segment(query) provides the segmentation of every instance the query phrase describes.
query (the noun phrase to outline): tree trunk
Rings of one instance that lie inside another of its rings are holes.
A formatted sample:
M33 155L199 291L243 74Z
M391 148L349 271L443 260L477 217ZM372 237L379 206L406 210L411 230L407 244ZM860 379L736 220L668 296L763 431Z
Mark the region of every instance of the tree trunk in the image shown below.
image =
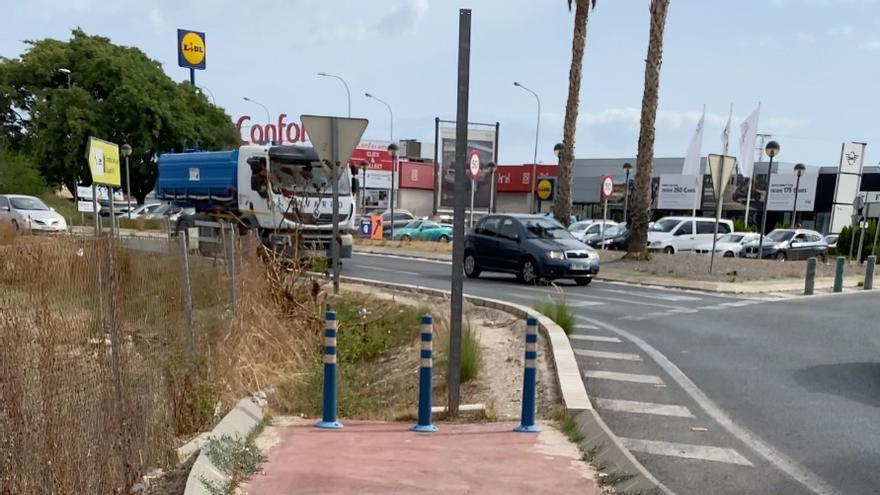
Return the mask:
M635 196L631 219L632 223L632 234L629 241L629 255L635 257L644 257L646 253L648 224L651 220L653 151L655 136L655 125L659 95L660 72L662 61L663 37L669 0L652 0L650 8L650 33L646 64L637 162L635 182Z
M590 0L577 0L575 13L568 95L564 121L563 150L560 156L556 197L553 209L554 215L563 225L568 226L570 222L572 203L572 173L574 154L574 145L579 103L579 96L581 84L582 64L585 47Z

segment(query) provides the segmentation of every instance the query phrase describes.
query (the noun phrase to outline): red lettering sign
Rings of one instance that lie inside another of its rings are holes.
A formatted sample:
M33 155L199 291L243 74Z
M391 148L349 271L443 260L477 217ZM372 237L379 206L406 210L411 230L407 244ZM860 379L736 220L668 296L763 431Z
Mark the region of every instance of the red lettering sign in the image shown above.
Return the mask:
M301 124L284 122L287 115L282 113L278 117L277 124L268 123L264 125L258 124L251 124L248 133L249 141L242 135L242 143L246 145L252 143L256 144L273 143L279 145L284 144L285 140L290 143L305 142L306 136ZM245 123L251 120L251 116L247 115L243 115L236 121L236 126L240 136Z
M523 165L499 165L496 172L496 191L501 192L530 192L532 185L532 164L525 164ZM536 168L536 174L538 179L545 177L557 177L557 165L538 165Z
M399 163L400 171L399 184L400 188L434 190L434 165L430 163L413 162L403 161Z

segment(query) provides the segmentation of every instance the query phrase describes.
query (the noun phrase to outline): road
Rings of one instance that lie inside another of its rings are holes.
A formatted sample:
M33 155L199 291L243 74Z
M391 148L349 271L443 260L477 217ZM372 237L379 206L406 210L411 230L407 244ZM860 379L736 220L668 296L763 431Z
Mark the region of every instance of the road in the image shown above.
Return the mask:
M559 286L579 323L571 339L589 395L609 426L650 472L677 494L880 494L880 331L874 320L880 292L801 298L744 298L595 281L589 287ZM444 289L450 288L450 264L358 254L343 264L344 275ZM553 287L529 287L517 284L512 277L486 275L465 282L465 293L530 305L542 298L560 296Z

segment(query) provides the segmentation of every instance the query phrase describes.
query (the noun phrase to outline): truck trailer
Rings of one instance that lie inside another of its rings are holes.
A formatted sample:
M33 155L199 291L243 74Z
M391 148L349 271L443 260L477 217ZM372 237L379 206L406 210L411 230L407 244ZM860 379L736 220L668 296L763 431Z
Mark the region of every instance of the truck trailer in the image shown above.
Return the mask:
M330 164L322 163L312 147L292 145L272 146L247 145L231 151L198 151L161 154L158 162L159 174L156 190L156 198L185 207L193 207L197 214L180 219L176 231L183 232L190 228L198 228L200 239L217 238L230 226L240 233L255 231L264 245L276 251L301 257L319 253L329 256L333 241L332 174ZM351 257L353 236L355 230L357 179L352 177L348 166L342 165L337 173L339 188L339 229L340 257Z

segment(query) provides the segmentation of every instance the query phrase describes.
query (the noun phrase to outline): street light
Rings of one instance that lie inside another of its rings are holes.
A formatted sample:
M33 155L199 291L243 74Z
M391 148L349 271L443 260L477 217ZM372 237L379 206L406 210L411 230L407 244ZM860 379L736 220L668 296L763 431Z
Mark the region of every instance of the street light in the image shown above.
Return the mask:
M765 152L770 159L768 167L767 182L766 191L764 196L761 229L760 234L758 255L758 259L763 259L763 246L764 234L766 230L766 224L769 198L771 177L772 173L772 165L774 157L778 155L780 150L779 144L775 141L769 141L765 147Z
M623 224L626 225L627 223L628 206L629 186L629 179L631 171L633 167L631 163L625 162L622 167L625 173L626 178L624 183L625 193L625 200L623 216Z
M366 172L368 168L368 163L365 161L361 161L359 165L362 175L362 182L361 186L362 196L362 211L366 214Z
M395 190L394 186L395 182L395 178L399 149L398 145L392 142L387 148L388 151L392 158L391 184L390 205L391 219L390 217L391 225L390 233L392 241L394 238L394 216L395 194Z
M351 99L349 87L345 80L341 77L337 75L329 74L324 72L320 72L316 75L323 77L329 77L337 79L344 85L347 94L348 108L348 117L351 117Z
M536 196L535 192L536 184L536 177L537 157L539 134L540 127L541 105L540 99L537 93L525 86L515 81L514 86L519 87L530 93L535 97L537 104L537 116L534 153L532 168L532 177L531 190L532 194L531 205L531 212L535 213Z
M271 121L270 113L267 107L263 104L246 96L242 100L255 104L263 108L266 114L266 120L267 126ZM269 136L263 136L265 138ZM268 141L266 138L264 141ZM265 133L268 134L268 131ZM280 132L280 128L278 131Z
M393 134L393 112L391 106L385 101L369 93L365 93L366 97L373 99L385 105L389 112L390 120L389 118L390 128L390 141L394 141Z
M57 70L59 71L58 72L66 74L67 78L67 88L70 89L71 85L71 72L69 69L65 68L61 68Z
M792 228L797 228L797 217L796 219L797 211L797 203L799 188L799 183L801 178L807 169L803 163L799 163L794 166L794 171L796 175L796 186L795 190L794 203L792 213Z
M132 147L126 143L122 145L120 150L125 158L126 172L127 205L128 219L131 220L131 213L132 209L131 204L130 171L129 164L129 158L132 153Z
M494 204L495 189L496 185L495 174L497 169L497 165L494 161L490 161L486 166L488 173L489 171L491 181L490 184L490 190L489 213L495 213Z
M196 90L202 93L207 92L211 98L212 103L216 106L216 100L211 90L205 86L197 86Z

